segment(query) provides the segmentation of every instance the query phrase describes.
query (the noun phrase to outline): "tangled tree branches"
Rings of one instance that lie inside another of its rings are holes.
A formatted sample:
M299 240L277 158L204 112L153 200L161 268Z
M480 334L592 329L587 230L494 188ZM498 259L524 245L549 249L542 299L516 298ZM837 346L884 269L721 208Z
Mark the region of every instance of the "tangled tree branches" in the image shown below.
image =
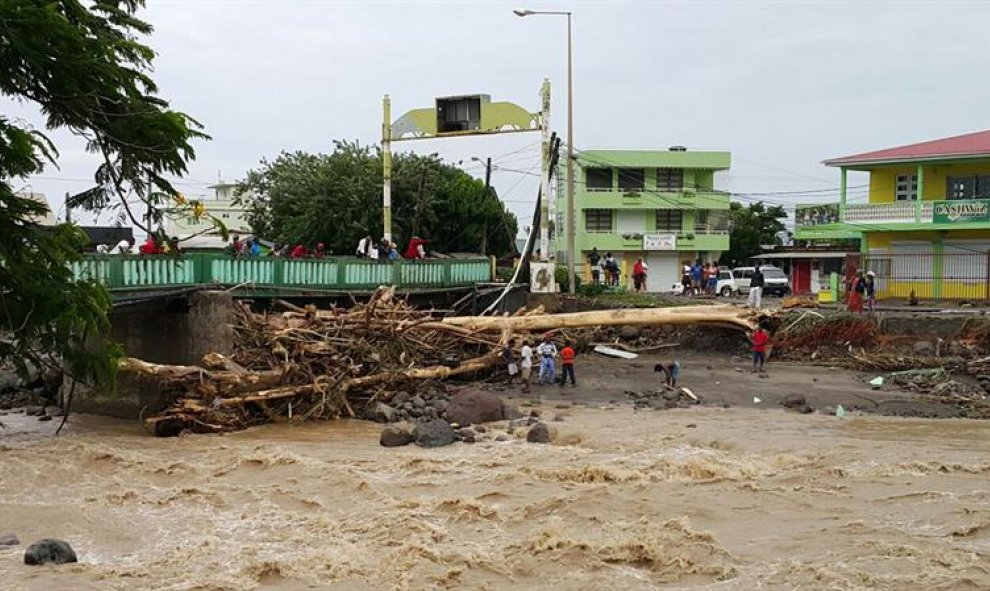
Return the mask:
M145 421L160 435L173 434L183 429L208 432L242 428L266 422L360 416L368 404L383 392L402 388L408 391L429 382L455 376L476 374L496 365L500 346L512 336L555 328L618 324L710 324L749 328L748 313L732 307L712 307L665 309L547 315L538 310L513 316L475 318L441 317L429 311L416 310L395 297L392 290L382 288L368 302L346 309L319 310L311 306L301 308L279 301L284 313L257 314L244 305L239 306L235 353L231 359L218 354L207 355L201 366L167 366L127 358L120 369L156 377L174 397L173 405Z

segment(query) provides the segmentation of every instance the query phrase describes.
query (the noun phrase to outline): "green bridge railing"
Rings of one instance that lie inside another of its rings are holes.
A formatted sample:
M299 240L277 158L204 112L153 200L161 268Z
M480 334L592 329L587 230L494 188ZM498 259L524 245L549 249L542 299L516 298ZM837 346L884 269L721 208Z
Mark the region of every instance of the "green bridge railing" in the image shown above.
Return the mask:
M165 256L87 255L83 261L71 263L76 279L92 279L112 289L145 289L161 287L211 284L228 286L249 285L254 288L285 288L331 290L373 289L381 285L392 285L402 288L440 288L470 285L493 280L493 265L491 259L432 259L417 261L375 262L356 258L292 259L259 257L236 258L220 254L190 254L177 257Z

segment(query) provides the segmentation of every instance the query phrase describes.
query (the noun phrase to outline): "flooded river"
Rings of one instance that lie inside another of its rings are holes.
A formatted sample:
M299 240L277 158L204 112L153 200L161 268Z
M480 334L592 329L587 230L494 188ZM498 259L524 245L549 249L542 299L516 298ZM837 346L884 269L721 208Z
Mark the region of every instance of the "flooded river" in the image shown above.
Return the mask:
M23 545L0 551L0 588L18 590L103 590L504 589L615 590L666 589L801 589L980 590L990 588L990 422L806 416L775 411L700 409L634 414L630 408L569 410L566 422L553 423L557 444L543 447L520 440L432 449L378 447L378 426L351 422L265 427L231 435L152 439L131 423L76 417L69 435L57 439L22 430L29 419L4 417L9 429L0 432L0 533L17 532ZM80 564L57 567L24 567L22 552L29 542L49 536L67 539L80 555Z

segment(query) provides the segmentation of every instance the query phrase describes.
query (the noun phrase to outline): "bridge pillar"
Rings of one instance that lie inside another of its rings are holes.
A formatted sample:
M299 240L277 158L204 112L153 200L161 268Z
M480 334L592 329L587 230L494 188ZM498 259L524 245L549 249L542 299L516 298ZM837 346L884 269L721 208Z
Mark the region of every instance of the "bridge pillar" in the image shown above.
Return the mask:
M111 312L110 340L122 344L125 349L125 355L156 363L183 365L194 365L199 363L204 354L214 352L228 355L233 352L234 305L230 293L222 291L199 291L179 298L157 299L116 307ZM169 393L163 391L157 380L142 376L120 374L115 392L99 391L77 385L73 403L73 411L126 418L137 418L164 408L170 401ZM61 392L66 395L70 381L67 377Z

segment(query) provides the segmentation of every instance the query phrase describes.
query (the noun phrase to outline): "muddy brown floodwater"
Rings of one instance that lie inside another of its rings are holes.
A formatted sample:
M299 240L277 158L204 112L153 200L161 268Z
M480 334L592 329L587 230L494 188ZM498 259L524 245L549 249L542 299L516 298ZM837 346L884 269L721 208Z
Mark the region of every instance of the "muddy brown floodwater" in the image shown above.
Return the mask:
M574 408L564 422L553 422L555 445L526 444L525 439L432 449L378 447L378 425L356 422L269 426L229 435L152 439L131 423L76 416L69 434L57 439L28 430L31 419L9 415L0 443L0 532L16 531L23 545L0 550L0 587L9 590L120 590L489 589L631 590L650 589L801 589L980 590L990 588L990 422L790 414L780 410L698 408L638 414L625 406L617 409ZM50 535L68 540L79 553L80 564L32 568L21 563L25 544Z

